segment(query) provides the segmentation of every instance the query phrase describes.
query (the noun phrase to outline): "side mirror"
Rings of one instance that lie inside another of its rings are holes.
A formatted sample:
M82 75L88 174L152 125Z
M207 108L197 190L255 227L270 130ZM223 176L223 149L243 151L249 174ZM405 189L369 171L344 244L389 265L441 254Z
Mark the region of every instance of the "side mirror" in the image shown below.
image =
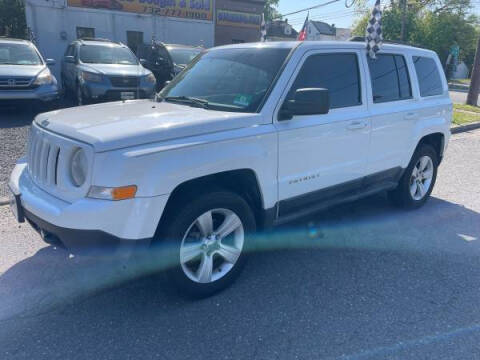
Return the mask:
M48 67L49 66L54 66L56 63L57 62L53 59L46 59L45 61Z
M329 89L319 88L305 88L296 90L294 99L285 101L279 113L279 121L292 119L294 115L311 115L328 114L330 107Z
M148 61L146 59L142 58L140 59L139 60L140 64L143 66L147 65L148 63Z
M68 55L70 56L65 56L64 59L65 62L68 63L75 63L75 59L74 56Z

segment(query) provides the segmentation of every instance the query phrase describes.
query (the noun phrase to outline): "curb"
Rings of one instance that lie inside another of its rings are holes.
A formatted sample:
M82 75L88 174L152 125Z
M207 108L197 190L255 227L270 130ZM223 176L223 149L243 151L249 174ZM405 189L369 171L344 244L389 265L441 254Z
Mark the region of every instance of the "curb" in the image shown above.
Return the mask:
M478 129L480 128L480 122L476 122L476 123L469 124L455 127L451 128L451 133L454 134L465 132L473 130Z
M464 85L450 84L449 83L448 88L451 91L468 92L469 90L469 86Z

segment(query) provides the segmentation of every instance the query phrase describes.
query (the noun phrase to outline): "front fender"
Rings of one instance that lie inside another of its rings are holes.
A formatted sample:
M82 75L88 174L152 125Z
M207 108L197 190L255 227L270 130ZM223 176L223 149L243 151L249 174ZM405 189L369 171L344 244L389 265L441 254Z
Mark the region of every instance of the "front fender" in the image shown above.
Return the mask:
M273 207L277 200L277 136L273 125L269 124L193 137L183 138L96 154L93 175L93 184L100 186L111 186L138 185L137 197L148 197L169 194L179 185L187 181L201 177L231 170L249 169L253 171L257 178L265 208Z

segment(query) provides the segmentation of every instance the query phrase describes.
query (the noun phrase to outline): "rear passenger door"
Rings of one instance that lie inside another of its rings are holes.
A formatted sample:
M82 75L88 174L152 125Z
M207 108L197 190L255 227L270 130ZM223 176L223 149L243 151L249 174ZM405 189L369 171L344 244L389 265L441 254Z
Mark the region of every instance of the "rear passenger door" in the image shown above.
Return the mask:
M297 89L306 88L328 88L330 95L331 108L328 114L316 115L295 115L291 120L275 121L279 136L279 165L278 174L279 182L280 216L286 216L316 205L320 203L356 190L360 187L362 179L366 172L366 162L368 153L370 128L368 120L368 112L365 93L362 86L365 79L360 60L360 52L351 50L342 51L311 51L305 54L292 77L279 104L278 108L287 100L292 99Z
M419 115L416 102L412 94L411 78L408 66L408 59L401 54L389 53L387 54L378 54L376 59L372 59L365 54L370 80L367 84L369 95L369 104L371 124L371 141L368 165L368 173L378 180L395 180L401 172L401 168L405 167L404 160L411 148L410 144L414 127Z

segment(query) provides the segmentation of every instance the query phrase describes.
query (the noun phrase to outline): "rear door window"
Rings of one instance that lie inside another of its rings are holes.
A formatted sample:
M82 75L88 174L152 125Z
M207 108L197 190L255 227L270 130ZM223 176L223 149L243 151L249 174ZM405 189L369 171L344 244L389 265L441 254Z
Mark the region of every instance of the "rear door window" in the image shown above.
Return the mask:
M441 78L435 61L431 58L426 57L414 56L413 60L419 84L420 91L420 95L423 97L438 95L443 94L443 86Z
M402 100L411 98L412 96L411 88L408 71L404 57L400 55L381 54L375 59L368 58L368 63L370 71L372 88L373 102L378 103Z

